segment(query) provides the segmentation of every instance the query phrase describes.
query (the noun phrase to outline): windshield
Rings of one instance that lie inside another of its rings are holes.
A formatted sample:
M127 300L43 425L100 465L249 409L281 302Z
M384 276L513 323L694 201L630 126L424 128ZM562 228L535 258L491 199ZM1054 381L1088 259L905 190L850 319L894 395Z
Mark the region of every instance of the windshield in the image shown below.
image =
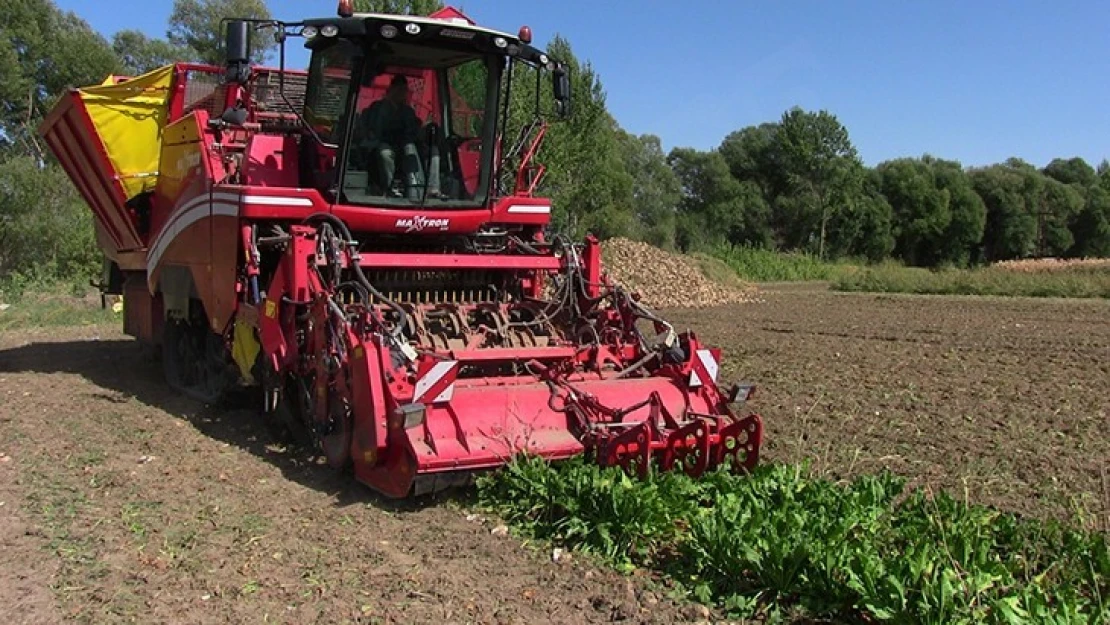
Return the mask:
M494 116L485 113L496 110L496 65L491 57L451 50L396 44L387 50L370 52L359 80L347 83L357 85L357 95L343 89L344 100L352 102L342 184L343 203L403 207L418 206L429 207L483 206L488 195L492 142ZM342 68L330 65L320 68L322 74L330 70L339 75Z
M341 132L340 126L347 104L357 49L354 45L342 39L337 44L319 51L313 55L310 68L310 77L306 92L305 111L305 120L322 140L329 143L337 143Z

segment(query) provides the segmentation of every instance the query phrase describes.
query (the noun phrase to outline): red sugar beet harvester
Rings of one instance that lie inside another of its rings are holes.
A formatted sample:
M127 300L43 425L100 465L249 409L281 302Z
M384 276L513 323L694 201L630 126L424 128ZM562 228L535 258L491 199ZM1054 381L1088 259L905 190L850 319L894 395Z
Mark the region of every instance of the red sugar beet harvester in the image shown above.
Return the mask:
M298 22L227 20L225 67L180 63L74 90L60 101L39 130L95 216L96 232L110 270L102 289L124 295L124 331L160 351L169 385L209 403L236 386L257 389L264 414L314 446L335 468L350 469L359 481L390 497L417 495L452 486L525 452L556 461L586 453L600 463L643 475L651 467L697 475L723 464L746 471L757 463L763 427L757 414L737 414L753 387L719 381L720 352L666 322L605 276L597 240L573 241L550 230L552 203L535 192L546 170L537 157L549 125L571 114L569 68L533 45L531 28L512 35L481 27L451 7L427 17L355 13L342 1L337 16ZM250 41L275 36L281 47L279 68L253 66ZM307 72L285 69L287 40L301 41L312 54Z

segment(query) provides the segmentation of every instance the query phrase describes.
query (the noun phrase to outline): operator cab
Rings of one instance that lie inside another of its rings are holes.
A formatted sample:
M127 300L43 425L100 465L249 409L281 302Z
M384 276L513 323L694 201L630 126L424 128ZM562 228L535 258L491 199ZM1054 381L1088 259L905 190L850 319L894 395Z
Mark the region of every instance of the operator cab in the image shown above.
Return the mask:
M302 33L312 54L304 105L308 149L302 151L302 181L334 198L338 204L387 208L483 208L497 192L492 184L501 150L498 143L499 117L500 106L511 91L511 65L516 62L556 72L556 103L562 108L566 104L565 70L529 44L531 34L522 28L523 38L478 27L453 9L446 9L447 17L422 17L368 14L304 21Z

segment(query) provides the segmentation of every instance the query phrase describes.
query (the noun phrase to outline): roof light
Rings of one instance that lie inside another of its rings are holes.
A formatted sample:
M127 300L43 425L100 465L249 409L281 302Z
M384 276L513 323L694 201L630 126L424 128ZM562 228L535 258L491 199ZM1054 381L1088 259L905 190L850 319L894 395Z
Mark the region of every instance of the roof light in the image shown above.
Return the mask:
M520 28L518 37L522 43L529 44L532 42L532 31L529 26L525 25Z
M306 26L302 29L301 33L306 39L310 39L318 35L318 29L314 26Z
M341 17L348 18L352 16L354 12L353 4L353 0L339 0L337 13Z
M380 29L380 33L383 38L391 39L397 36L398 30L394 25L390 24L383 24Z
M326 37L335 37L339 32L339 28L334 24L325 24L320 30L320 34Z

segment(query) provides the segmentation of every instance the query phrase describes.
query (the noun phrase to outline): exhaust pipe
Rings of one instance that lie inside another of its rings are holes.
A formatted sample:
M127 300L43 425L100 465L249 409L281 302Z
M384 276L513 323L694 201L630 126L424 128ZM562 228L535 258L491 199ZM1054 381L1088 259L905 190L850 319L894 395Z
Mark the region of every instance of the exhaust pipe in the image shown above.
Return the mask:
M241 20L228 21L225 42L226 81L245 85L250 76L249 23Z
M225 80L228 84L241 86L247 83L251 75L249 43L249 25L247 21L241 20L232 20L228 22L225 37ZM248 112L238 96L240 88L229 90L227 107L219 118L222 122L235 126L242 126L248 120Z

